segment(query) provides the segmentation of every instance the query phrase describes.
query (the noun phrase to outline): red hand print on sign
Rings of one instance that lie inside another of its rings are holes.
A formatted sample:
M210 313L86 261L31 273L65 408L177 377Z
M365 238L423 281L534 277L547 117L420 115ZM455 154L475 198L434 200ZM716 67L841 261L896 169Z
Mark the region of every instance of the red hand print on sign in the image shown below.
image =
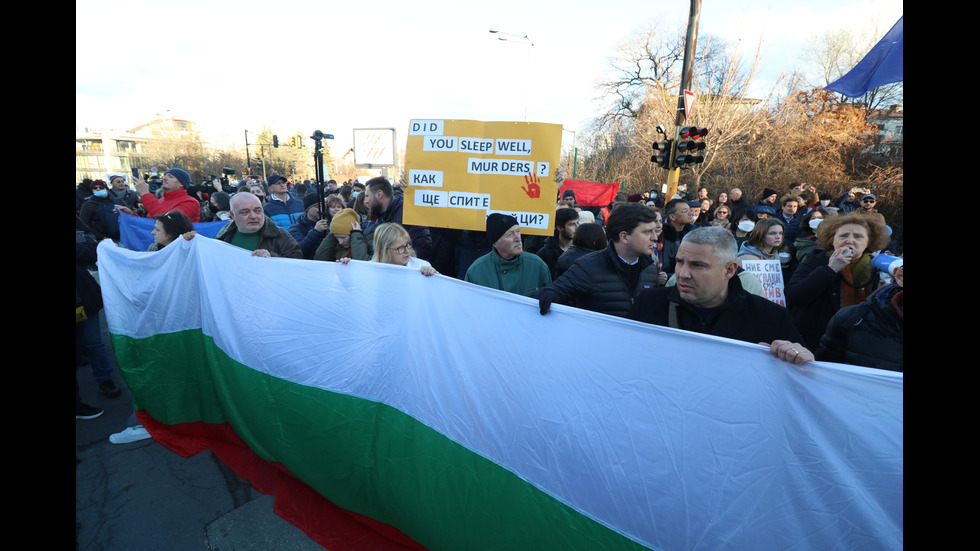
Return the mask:
M539 178L531 173L525 176L526 183L529 185L527 187L523 186L521 187L530 198L540 198L540 193Z

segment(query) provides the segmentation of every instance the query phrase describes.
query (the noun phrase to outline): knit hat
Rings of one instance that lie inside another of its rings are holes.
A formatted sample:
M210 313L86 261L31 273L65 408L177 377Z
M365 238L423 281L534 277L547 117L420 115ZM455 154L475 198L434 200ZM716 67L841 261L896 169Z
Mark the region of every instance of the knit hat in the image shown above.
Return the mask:
M334 216L330 226L330 231L332 234L347 235L351 234L351 226L353 222L359 222L359 218L356 212L352 209L343 209Z
M486 229L488 244L493 245L498 240L512 227L519 224L516 218L510 215L499 213L492 213L487 218Z
M761 196L762 200L772 195L778 195L778 193L776 190L769 188L765 188L762 195Z
M574 199L575 198L575 194L573 190L571 189L565 189L563 193L562 194L562 199L563 199L570 196Z
M311 207L318 203L318 195L315 193L309 193L303 197L304 212Z
M171 168L164 173L169 174L173 176L178 179L184 188L187 188L191 183L191 179L189 174L185 170L178 168Z

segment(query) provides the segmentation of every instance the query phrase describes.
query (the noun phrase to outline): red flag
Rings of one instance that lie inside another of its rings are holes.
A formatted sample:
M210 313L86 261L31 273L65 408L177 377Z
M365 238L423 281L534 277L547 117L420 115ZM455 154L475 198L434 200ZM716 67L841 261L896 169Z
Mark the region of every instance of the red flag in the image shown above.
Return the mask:
M577 204L584 206L604 207L611 203L614 199L619 190L620 182L610 184L564 179L559 191L559 198L563 194L565 190L570 189L574 192Z

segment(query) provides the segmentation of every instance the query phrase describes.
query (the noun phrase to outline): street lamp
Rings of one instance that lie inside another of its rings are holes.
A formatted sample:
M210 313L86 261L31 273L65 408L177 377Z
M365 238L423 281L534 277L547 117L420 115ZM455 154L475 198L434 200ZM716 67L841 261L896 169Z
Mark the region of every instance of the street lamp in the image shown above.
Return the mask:
M572 132L573 136L572 148L574 152L573 169L573 179L576 179L577 171L577 148L576 146L577 132L572 130L562 128L563 132Z
M531 49L534 45L533 41L526 35L521 35L490 29L489 32L493 34L505 35L503 36L498 36L498 40L512 43L523 44L528 47L527 52L528 59L527 63L528 79L529 83L531 79L531 68L530 55ZM529 87L525 85L525 123L527 120Z

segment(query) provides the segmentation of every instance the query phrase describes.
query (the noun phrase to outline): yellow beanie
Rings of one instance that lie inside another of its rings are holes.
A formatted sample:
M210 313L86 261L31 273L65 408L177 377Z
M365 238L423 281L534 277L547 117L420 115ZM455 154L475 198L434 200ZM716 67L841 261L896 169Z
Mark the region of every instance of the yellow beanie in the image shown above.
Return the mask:
M332 234L347 235L351 234L351 226L353 222L359 222L359 217L356 212L352 209L347 208L342 210L335 215L330 225L330 231Z

